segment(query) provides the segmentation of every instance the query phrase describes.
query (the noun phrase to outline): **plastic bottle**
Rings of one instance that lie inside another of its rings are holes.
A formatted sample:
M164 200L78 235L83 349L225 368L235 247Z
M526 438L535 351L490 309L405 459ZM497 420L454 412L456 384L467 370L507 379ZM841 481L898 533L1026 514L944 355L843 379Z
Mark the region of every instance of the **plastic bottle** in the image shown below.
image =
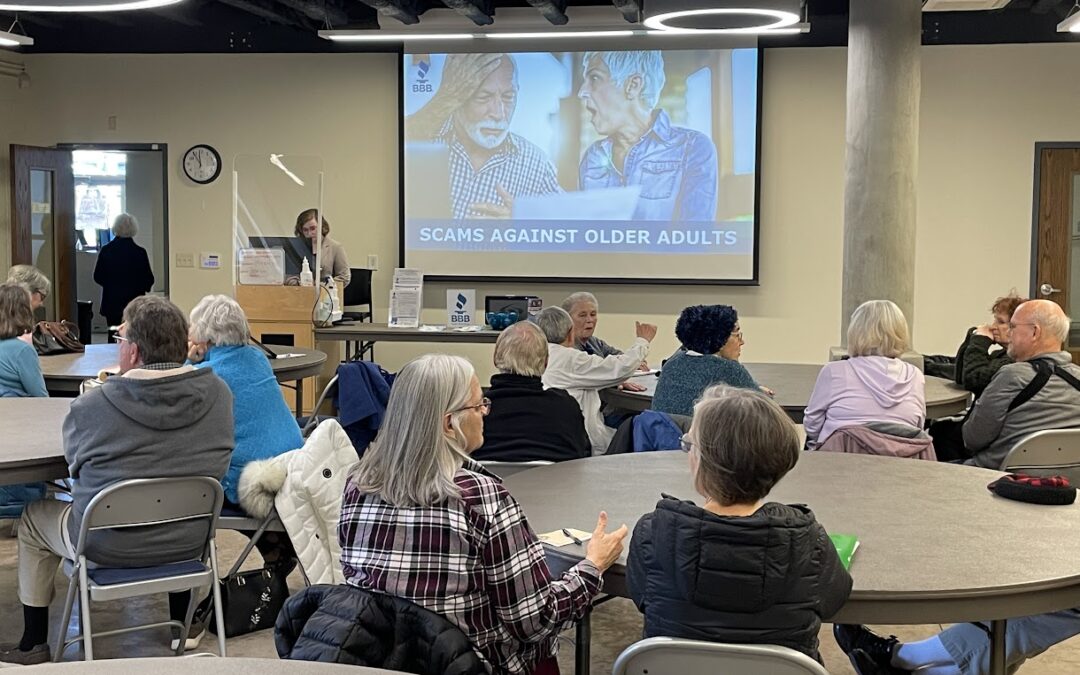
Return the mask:
M304 256L300 276L300 285L309 287L313 285L313 275L309 265L308 259Z

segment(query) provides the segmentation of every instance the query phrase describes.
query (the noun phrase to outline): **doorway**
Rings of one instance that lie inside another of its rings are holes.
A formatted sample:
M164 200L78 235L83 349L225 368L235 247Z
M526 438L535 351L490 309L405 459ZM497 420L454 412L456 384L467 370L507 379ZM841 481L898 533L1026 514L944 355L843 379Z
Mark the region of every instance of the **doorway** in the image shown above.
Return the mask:
M107 322L98 309L102 291L93 278L100 249L114 239L110 228L117 215L128 213L136 218L139 229L133 240L147 251L155 279L152 293L168 296L169 292L167 178L167 144L62 144L57 147L71 151L74 186L75 221L74 257L75 261L75 284L79 301L91 300L95 309L91 332L102 337L107 333Z
M1067 143L1036 143L1032 243L1033 263L1029 297L1049 299L1059 304L1072 319L1072 323L1066 348L1072 354L1074 363L1080 363L1080 142Z

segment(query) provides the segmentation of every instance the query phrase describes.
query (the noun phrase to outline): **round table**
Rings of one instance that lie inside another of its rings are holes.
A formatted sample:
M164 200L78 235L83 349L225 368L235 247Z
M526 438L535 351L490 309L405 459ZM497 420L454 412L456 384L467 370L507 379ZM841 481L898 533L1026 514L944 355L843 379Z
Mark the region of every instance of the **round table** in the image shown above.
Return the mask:
M0 485L6 485L68 478L68 466L63 453L62 425L72 402L71 398L4 398L0 406Z
M852 595L835 618L836 622L900 624L950 623L992 620L993 647L992 672L1004 673L1004 619L1080 606L1080 538L1061 534L1080 531L1080 504L1050 507L1020 503L993 496L985 486L1002 473L954 464L858 455L805 452L794 470L773 489L771 501L808 504L828 532L856 535L861 543L850 568L854 583ZM625 523L632 529L641 515L652 511L662 492L702 503L692 486L686 454L679 452L655 452L595 457L531 469L506 478L505 485L523 507L533 529L540 533L570 527L592 531L600 509L608 511L611 528ZM626 597L625 554L605 575L604 592ZM553 568L561 569L583 558L584 548L573 545L548 551Z
M82 381L96 377L100 371L117 368L119 356L119 343L86 345L85 353L70 353L42 356L40 360L47 390L52 394L77 394ZM296 356L269 360L276 379L283 383L295 381L297 408L297 415L301 414L303 394L303 379L319 375L327 358L325 352L289 346L267 345L269 349L279 354L292 354Z
M146 673L177 674L185 675L194 672L204 675L293 675L319 675L323 673L343 675L401 675L399 671L392 671L376 668L328 663L262 658L218 657L213 655L153 658L126 658L42 664L35 666L35 672L74 675L82 673L101 673L111 675L142 675Z
M814 364L746 363L744 365L758 383L774 390L776 400L796 423L800 423L822 365ZM927 376L925 386L927 418L936 419L961 413L968 407L970 393L951 381L939 377ZM645 392L629 392L614 388L604 390L600 393L604 401L616 407L636 411L650 409L658 378L654 373L632 377L632 381L647 387Z

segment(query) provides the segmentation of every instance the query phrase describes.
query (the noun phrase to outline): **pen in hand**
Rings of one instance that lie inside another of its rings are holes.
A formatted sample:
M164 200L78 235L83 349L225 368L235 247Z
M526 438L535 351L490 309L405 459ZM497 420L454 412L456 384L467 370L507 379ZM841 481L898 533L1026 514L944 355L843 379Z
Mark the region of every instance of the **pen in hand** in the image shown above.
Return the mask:
M573 543L580 546L583 542L578 538L571 533L568 529L562 528L561 530L564 535L571 539Z

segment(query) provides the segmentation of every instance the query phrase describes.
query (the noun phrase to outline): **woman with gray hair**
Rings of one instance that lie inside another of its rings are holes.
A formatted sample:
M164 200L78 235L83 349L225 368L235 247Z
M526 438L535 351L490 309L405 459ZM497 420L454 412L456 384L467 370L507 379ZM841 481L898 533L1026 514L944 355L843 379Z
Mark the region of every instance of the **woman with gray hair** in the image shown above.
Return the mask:
M493 405L484 425L484 444L472 454L475 459L517 462L542 460L556 462L590 456L591 447L580 408L575 400L562 389L545 389L541 379L548 362L548 344L544 334L533 322L521 321L502 331L495 345L494 364L500 373L492 376L488 395Z
M48 296L51 288L51 282L39 269L31 265L23 264L11 266L6 281L24 284L31 293L31 306L34 311L41 307Z
M209 295L201 300L190 313L188 360L198 368L208 367L228 385L233 395L233 409L235 424L235 446L228 471L222 482L227 501L234 505L239 504L237 489L241 471L251 461L271 458L302 446L303 442L299 427L285 401L266 355L249 342L249 325L243 310L236 301L226 295Z
M110 326L120 325L123 311L130 301L150 291L154 284L154 276L146 250L137 244L133 238L138 233L138 224L133 215L123 213L116 217L112 229L115 238L100 249L94 272L94 281L103 288L100 311Z
M682 450L687 452L694 488L705 499L702 505L666 496L635 527L627 561L627 585L630 596L644 615L644 637L662 636L724 642L774 644L795 649L821 662L818 637L821 624L843 607L853 584L824 528L805 505L788 505L766 500L771 490L796 464L801 453L797 430L781 407L760 391L719 386L708 389L695 407L690 431L682 438Z
M828 363L821 370L805 411L803 422L807 437L807 447L812 449L824 443L833 432L842 427L877 422L894 422L921 430L925 419L925 379L922 371L898 358L909 349L909 331L906 319L897 305L887 300L871 300L863 303L853 312L847 334L848 359Z
M573 322L568 313L560 307L547 307L536 315L536 322L548 339L548 366L542 378L545 387L563 389L577 401L581 409L594 454L604 454L614 434L614 430L605 424L601 409L600 390L622 384L635 372L648 355L650 344L657 331L656 325L636 323L636 340L628 351L620 355L604 357L589 354L574 347Z
M338 533L342 549L341 560L346 583L362 589L402 598L443 616L461 630L494 673L557 673L557 635L587 612L600 588L601 574L620 556L627 527L605 533L607 517L602 511L583 560L553 580L543 550L521 508L500 481L469 456L483 443L485 416L490 409L471 364L461 357L435 354L419 357L404 366L394 381L382 427L350 477L344 493Z

